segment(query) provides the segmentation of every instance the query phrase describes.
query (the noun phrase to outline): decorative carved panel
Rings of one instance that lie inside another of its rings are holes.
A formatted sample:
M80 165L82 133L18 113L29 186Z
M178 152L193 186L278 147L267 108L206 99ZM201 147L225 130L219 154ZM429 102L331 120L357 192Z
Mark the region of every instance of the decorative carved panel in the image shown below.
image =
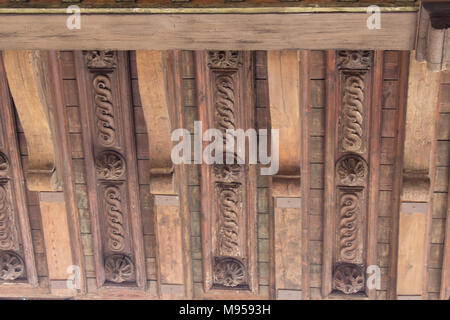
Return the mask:
M379 94L380 83L374 82L374 53L370 51L330 51L328 59L329 81L336 81L336 86L328 84L328 101L327 120L329 128L327 135L328 145L326 174L329 178L326 185L326 204L324 252L323 291L324 297L331 293L350 294L370 294L365 282L368 263L373 257L368 254L369 246L375 246L372 236L376 226L367 224L374 213L374 204L370 201L378 191L379 186L374 182L378 169L371 172L377 162L372 160L379 157L379 131L381 119L377 110L381 105L372 106L375 98L374 90ZM375 67L377 72L381 72L381 63ZM369 230L372 234L369 240ZM381 59L377 56L377 63ZM372 166L368 165L372 161Z
M106 285L131 284L143 287L145 283L142 236L138 195L136 155L129 81L128 58L127 53L111 51L84 51L77 54L78 83L82 93L85 93L84 100L81 105L83 116L83 135L89 192L94 196L89 196L94 241L98 286Z
M231 290L247 295L256 293L256 271L255 250L256 246L255 227L256 210L255 203L255 170L254 165L249 165L247 159L244 164L238 163L238 155L235 149L231 150L224 145L223 164L202 164L202 191L209 195L203 198L202 203L203 217L202 226L204 235L203 244L205 275L205 293L215 290ZM243 129L254 128L253 112L252 59L250 53L234 51L210 51L197 54L197 64L199 76L199 87L205 93L205 97L199 97L200 105L200 111L203 129L214 128L219 130L225 138L226 129ZM233 163L228 164L231 159Z

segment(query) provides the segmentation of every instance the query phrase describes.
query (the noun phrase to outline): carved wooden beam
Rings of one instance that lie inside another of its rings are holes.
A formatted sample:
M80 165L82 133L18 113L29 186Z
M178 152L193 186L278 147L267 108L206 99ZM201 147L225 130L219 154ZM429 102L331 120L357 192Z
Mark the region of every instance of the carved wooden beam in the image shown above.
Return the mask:
M3 57L10 90L13 97L18 116L22 125L27 142L28 156L28 169L26 173L27 185L30 190L37 191L61 191L61 185L56 163L58 149L55 140L55 130L54 111L55 103L52 96L48 71L48 58L46 52L38 51L5 51Z
M446 2L423 2L420 10L418 30L416 44L416 59L421 62L426 61L428 69L431 71L435 71L450 70L450 3Z
M158 249L158 273L159 291L164 298L185 296L186 287L183 248L183 226L180 208L179 189L179 171L176 171L171 159L171 134L179 122L177 118L177 113L175 100L180 89L179 82L179 72L176 68L176 58L173 52L152 51L136 51L136 59L140 96L149 139L150 177L150 191L153 196Z
M141 216L140 211L136 148L131 100L131 88L125 84L130 82L128 52L123 52L94 50L75 53L78 86L80 91L80 106L82 111L83 141L86 165L93 238L97 285L102 291L115 291L126 290L130 287L144 289L146 285L146 278Z
M322 281L322 296L327 297L331 294L357 295L363 294L372 299L376 296L374 288L366 285L367 268L376 262L376 224L378 212L377 206L381 115L382 53L369 51L328 51L327 61L326 142L325 177L324 238Z
M203 270L203 297L255 297L258 293L257 277L256 242L256 167L246 159L244 164L237 163L238 155L235 150L227 149L223 147L226 158L233 160L233 164L227 164L224 158L222 163L208 164L202 160L201 173L201 193L207 196L202 197L202 248ZM241 129L245 131L254 127L253 61L251 52L225 51L196 52L198 99L203 132L215 127L224 137L227 129ZM204 141L204 147L209 145Z
M279 149L275 148L275 152L279 152L279 171L272 179L275 231L275 281L276 299L302 299L302 287L304 275L302 265L307 261L303 256L304 243L302 239L302 228L305 222L302 218L302 204L300 184L301 144L303 123L300 116L301 109L300 100L300 72L299 52L294 50L290 51L268 51L267 58L270 116L272 131L279 130ZM302 155L307 158L307 154Z
M429 230L431 226L431 194L433 189L436 146L436 127L438 115L438 101L440 82L440 74L430 72L425 64L418 62L411 58L409 70L408 95L406 114L406 121L403 156L403 187L400 199L398 254L397 296L401 298L405 296L421 296L426 295L427 272L426 263L428 256Z
M15 285L22 286L24 281L27 287L34 288L38 286L38 279L31 235L31 231L26 203L26 192L22 182L24 180L16 132L16 127L12 101L8 88L3 62L0 61L0 143L0 229L1 233L0 248L1 278L0 292L4 293L12 291Z

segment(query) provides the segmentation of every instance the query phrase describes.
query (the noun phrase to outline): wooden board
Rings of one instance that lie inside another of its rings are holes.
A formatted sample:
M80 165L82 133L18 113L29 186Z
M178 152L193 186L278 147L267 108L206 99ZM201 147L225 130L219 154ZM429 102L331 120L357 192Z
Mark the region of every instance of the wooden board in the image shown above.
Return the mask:
M382 28L370 30L366 25L368 16L366 12L361 13L327 13L313 14L307 13L285 14L121 14L110 15L98 14L81 15L81 28L72 30L66 27L67 14L48 14L30 15L24 14L2 15L0 21L0 49L118 49L125 50L136 49L159 50L178 49L195 50L206 49L239 50L320 49L342 48L345 44L345 49L386 49L409 50L414 48L417 12L382 12Z
M41 198L40 204L43 228L46 251L49 271L49 277L53 280L66 280L69 275L67 272L68 267L73 265L73 261L70 250L67 249L71 246L69 235L67 216L63 193L45 193L48 195L46 199Z
M422 212L414 213L401 212L399 225L400 227L399 239L398 264L397 291L397 295L422 295L422 285L424 273L423 262L425 251L426 214Z

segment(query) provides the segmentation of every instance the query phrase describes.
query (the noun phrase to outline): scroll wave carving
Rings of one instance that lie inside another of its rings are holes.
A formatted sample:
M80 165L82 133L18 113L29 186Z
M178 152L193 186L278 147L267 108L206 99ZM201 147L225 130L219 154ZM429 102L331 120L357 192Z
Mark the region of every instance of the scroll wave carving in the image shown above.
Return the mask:
M216 80L215 107L216 105L216 122L219 129L225 133L227 129L236 129L235 116L235 110L234 81L231 75L224 74L218 76Z
M359 204L359 200L357 195L353 193L346 193L342 195L340 202L340 220L339 225L340 247L340 258L344 261L351 262L355 260L357 255L358 240L358 224Z
M135 268L133 263L131 259L127 256L119 254L117 254L108 257L105 262L105 278L109 281L116 283L128 282L134 280L135 276Z
M334 285L336 289L346 294L353 294L358 292L364 289L364 285L365 279L363 270L359 266L352 264L340 264L336 269L334 275Z
M17 237L14 222L12 208L10 202L10 197L9 192L6 185L0 185L0 250L10 250L18 248Z
M24 275L25 267L23 260L20 256L13 252L0 252L0 280L6 280L4 281L13 280L20 278Z
M106 206L108 241L109 248L113 251L120 251L124 249L125 245L125 233L123 223L123 217L121 199L120 189L115 186L107 186L105 189L105 198Z
M241 63L239 60L239 55L238 51L209 51L208 54L208 66L211 68L235 68L240 67Z
M219 255L226 256L240 256L239 239L239 219L241 214L242 206L240 196L240 184L236 183L219 183L218 185L219 209L221 214L220 218L219 237Z
M122 157L122 156L114 152L107 151L102 153L97 157L95 165L97 174L100 179L113 180L119 179L124 176L126 170L125 166L125 162Z
M361 74L351 74L349 75L345 75L345 80L343 92L343 109L341 115L342 127L342 134L341 143L344 151L360 152L362 148L363 126L363 112L364 90L364 81Z
M97 126L99 137L99 143L106 147L111 146L115 143L116 138L116 134L115 132L116 128L114 118L114 114L112 100L111 86L111 82L107 75L99 74L94 77L93 84L95 92L95 103L97 122Z
M214 284L226 287L235 287L246 284L246 274L245 269L242 263L236 259L230 258L227 258L217 261L214 270Z

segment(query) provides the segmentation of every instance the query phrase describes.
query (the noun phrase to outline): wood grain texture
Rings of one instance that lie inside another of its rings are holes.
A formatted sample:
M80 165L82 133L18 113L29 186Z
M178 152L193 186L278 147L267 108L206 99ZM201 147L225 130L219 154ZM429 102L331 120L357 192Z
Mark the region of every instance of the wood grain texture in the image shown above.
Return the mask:
M367 216L367 239L366 260L367 266L377 265L377 227L379 208L379 191L380 169L381 130L382 116L382 96L383 74L383 64L384 56L383 51L375 51L374 55L373 89L372 95L370 120L371 124L369 141L370 145L369 166L370 177L369 178L369 189L368 200L369 206ZM366 289L367 296L372 300L376 299L376 288L373 286Z
M438 102L440 78L440 74L428 71L425 64L418 62L411 58L410 63L408 89L408 101L406 117L405 146L403 170L404 174L403 184L402 201L428 202L430 195L430 181L432 174L431 169L434 136L436 135L436 122L438 110Z
M409 202L421 202L426 204L427 212L425 223L424 240L427 245L430 241L432 211L432 195L435 183L435 164L437 145L437 125L439 113L439 107L438 100L441 74L428 71L425 63L416 62L412 57L410 59L407 102L403 160L403 178L401 200L402 205ZM430 246L426 245L422 253L420 266L425 270L414 269L410 272L417 272L415 279L422 279L422 289L414 294L422 294L425 299L428 293L428 263ZM412 291L416 290L398 286L398 294L404 291ZM406 262L401 261L401 251L399 246L399 267ZM399 236L404 232L400 223ZM400 210L400 222L404 213ZM397 281L401 284L400 272Z
M246 158L246 164L238 165L239 174L222 175L228 165L208 165L203 161L201 168L201 193L210 196L202 198L202 229L203 291L200 295L204 298L222 299L259 298L259 294L257 270L256 205L256 166L249 164ZM209 128L217 128L224 131L219 110L223 106L229 107L233 118L227 118L227 123L245 131L255 126L253 55L249 52L225 51L195 52L197 73L197 96L199 107L199 117L202 122L202 134ZM226 282L221 282L220 268L232 268L239 271L242 276L237 276L229 288ZM234 220L232 233L237 237L229 238L225 229L224 218L231 203L237 205L230 209L237 213L232 219ZM225 96L228 102L221 104ZM209 144L204 140L204 148Z
M404 138L405 136L405 124L407 103L408 87L408 82L407 82L409 71L409 61L410 53L407 51L400 52L398 74L399 72L398 99L398 108L396 146L395 146L394 177L392 191L392 202L393 206L392 215L392 226L391 247L389 263L389 278L388 299L393 300L397 298L397 280L398 270L399 232L400 208L403 177ZM385 64L386 62L386 54L385 56Z
M410 50L414 48L417 14L413 12L382 13L382 24L389 27L369 31L366 25L368 14L364 13L329 13L311 14L307 13L287 14L162 14L155 15L141 14L125 14L106 15L96 14L82 15L81 29L69 30L66 26L67 14L13 15L4 15L0 21L0 28L3 32L0 38L0 49L114 49L127 50L134 49L157 50L179 49L194 50L206 49L237 50L321 49L340 48L345 40L345 49L395 49Z
M305 229L301 204L300 174L301 156L308 156L301 153L303 133L301 129L305 121L301 121L300 112L303 112L305 98L304 82L300 83L300 65L299 52L295 50L285 51L267 51L267 70L269 107L272 131L279 130L279 171L272 179L272 195L274 203L274 226L275 234L274 241L275 283L276 297L283 300L285 289L297 292L299 297L304 296L300 293L309 285L303 285L303 279L308 273L304 271L307 257L304 252L307 247L304 242L303 230ZM300 105L300 98L302 98L303 106ZM308 72L304 75L308 78Z
M150 171L150 192L154 198L154 206L158 252L157 256L159 289L163 297L180 297L180 290L184 297L185 289L185 264L186 258L183 254L184 243L182 236L186 221L182 221L179 193L181 175L180 167L174 167L171 158L171 134L181 120L177 113L176 105L180 102L181 78L179 67L178 57L175 52L147 51L136 51L136 63L139 87L139 93L144 115L148 136ZM178 291L168 290L162 290L168 285L181 285ZM164 203L158 200L163 198L172 199L171 203Z
M124 281L125 285L115 285L111 290L127 290L130 286L142 291L146 285L146 278L141 216L138 196L139 192L137 165L136 145L132 112L129 61L127 52L106 52L92 51L83 53L79 51L74 53L80 99L83 134L83 148L87 173L88 197L91 217L93 248L96 268L97 288L103 291L113 282L112 275L107 280L106 263L118 255L126 256L127 265L134 265L134 274ZM116 167L109 164L113 159L120 166ZM116 232L120 235L115 237Z
M27 284L32 290L28 288L23 288L23 290L29 290L30 294L37 291L38 284L38 277L32 240L30 221L30 213L27 206L26 190L23 184L24 176L20 155L16 132L15 118L12 101L8 88L7 80L3 61L0 61L0 106L1 114L0 121L1 127L0 131L1 141L0 146L7 155L11 168L11 188L14 195L15 209L16 207L18 224L24 258L27 277ZM2 287L0 291L3 294L14 291L10 283L6 288ZM10 210L14 214L15 210Z
M51 81L52 92L56 107L54 111L56 136L54 141L58 146L59 153L57 155L57 164L62 173L61 181L64 191L64 199L66 207L68 227L71 246L70 249L74 264L80 267L79 281L80 285L79 291L84 294L86 290L85 265L83 257L81 238L81 232L79 214L76 203L74 170L72 162L72 153L69 141L69 126L65 109L66 102L64 98L60 55L55 51L48 51L49 66L49 70Z
M335 121L337 117L338 108L337 103L337 85L335 79L336 67L335 50L328 50L326 53L326 107L325 144L325 160L324 164L325 168L324 195L323 239L322 280L322 298L328 297L332 290L332 250L334 241L335 211L334 213L335 201L334 170L335 146Z
M284 51L268 51L267 58L269 105L272 128L279 131L279 161L280 167L278 173L280 175L298 175L300 170L300 148L301 144L300 117L300 84L299 59L297 50Z
M44 238L45 242L50 279L59 280L66 280L68 277L67 268L73 264L71 250L66 250L71 247L69 233L66 208L64 201L58 202L46 202L41 199L40 204L43 228Z
M54 139L55 134L54 119L54 103L50 89L50 85L49 74L45 71L48 67L47 53L38 51L5 51L3 54L4 63L10 89L15 102L16 109L27 140L28 160L28 168L26 176L28 188L35 191L61 191L60 178L56 170L56 158L57 148Z
M401 212L399 226L400 230L399 235L398 267L397 290L397 295L422 295L423 277L424 277L423 258L425 254L426 215L423 213L409 213Z

